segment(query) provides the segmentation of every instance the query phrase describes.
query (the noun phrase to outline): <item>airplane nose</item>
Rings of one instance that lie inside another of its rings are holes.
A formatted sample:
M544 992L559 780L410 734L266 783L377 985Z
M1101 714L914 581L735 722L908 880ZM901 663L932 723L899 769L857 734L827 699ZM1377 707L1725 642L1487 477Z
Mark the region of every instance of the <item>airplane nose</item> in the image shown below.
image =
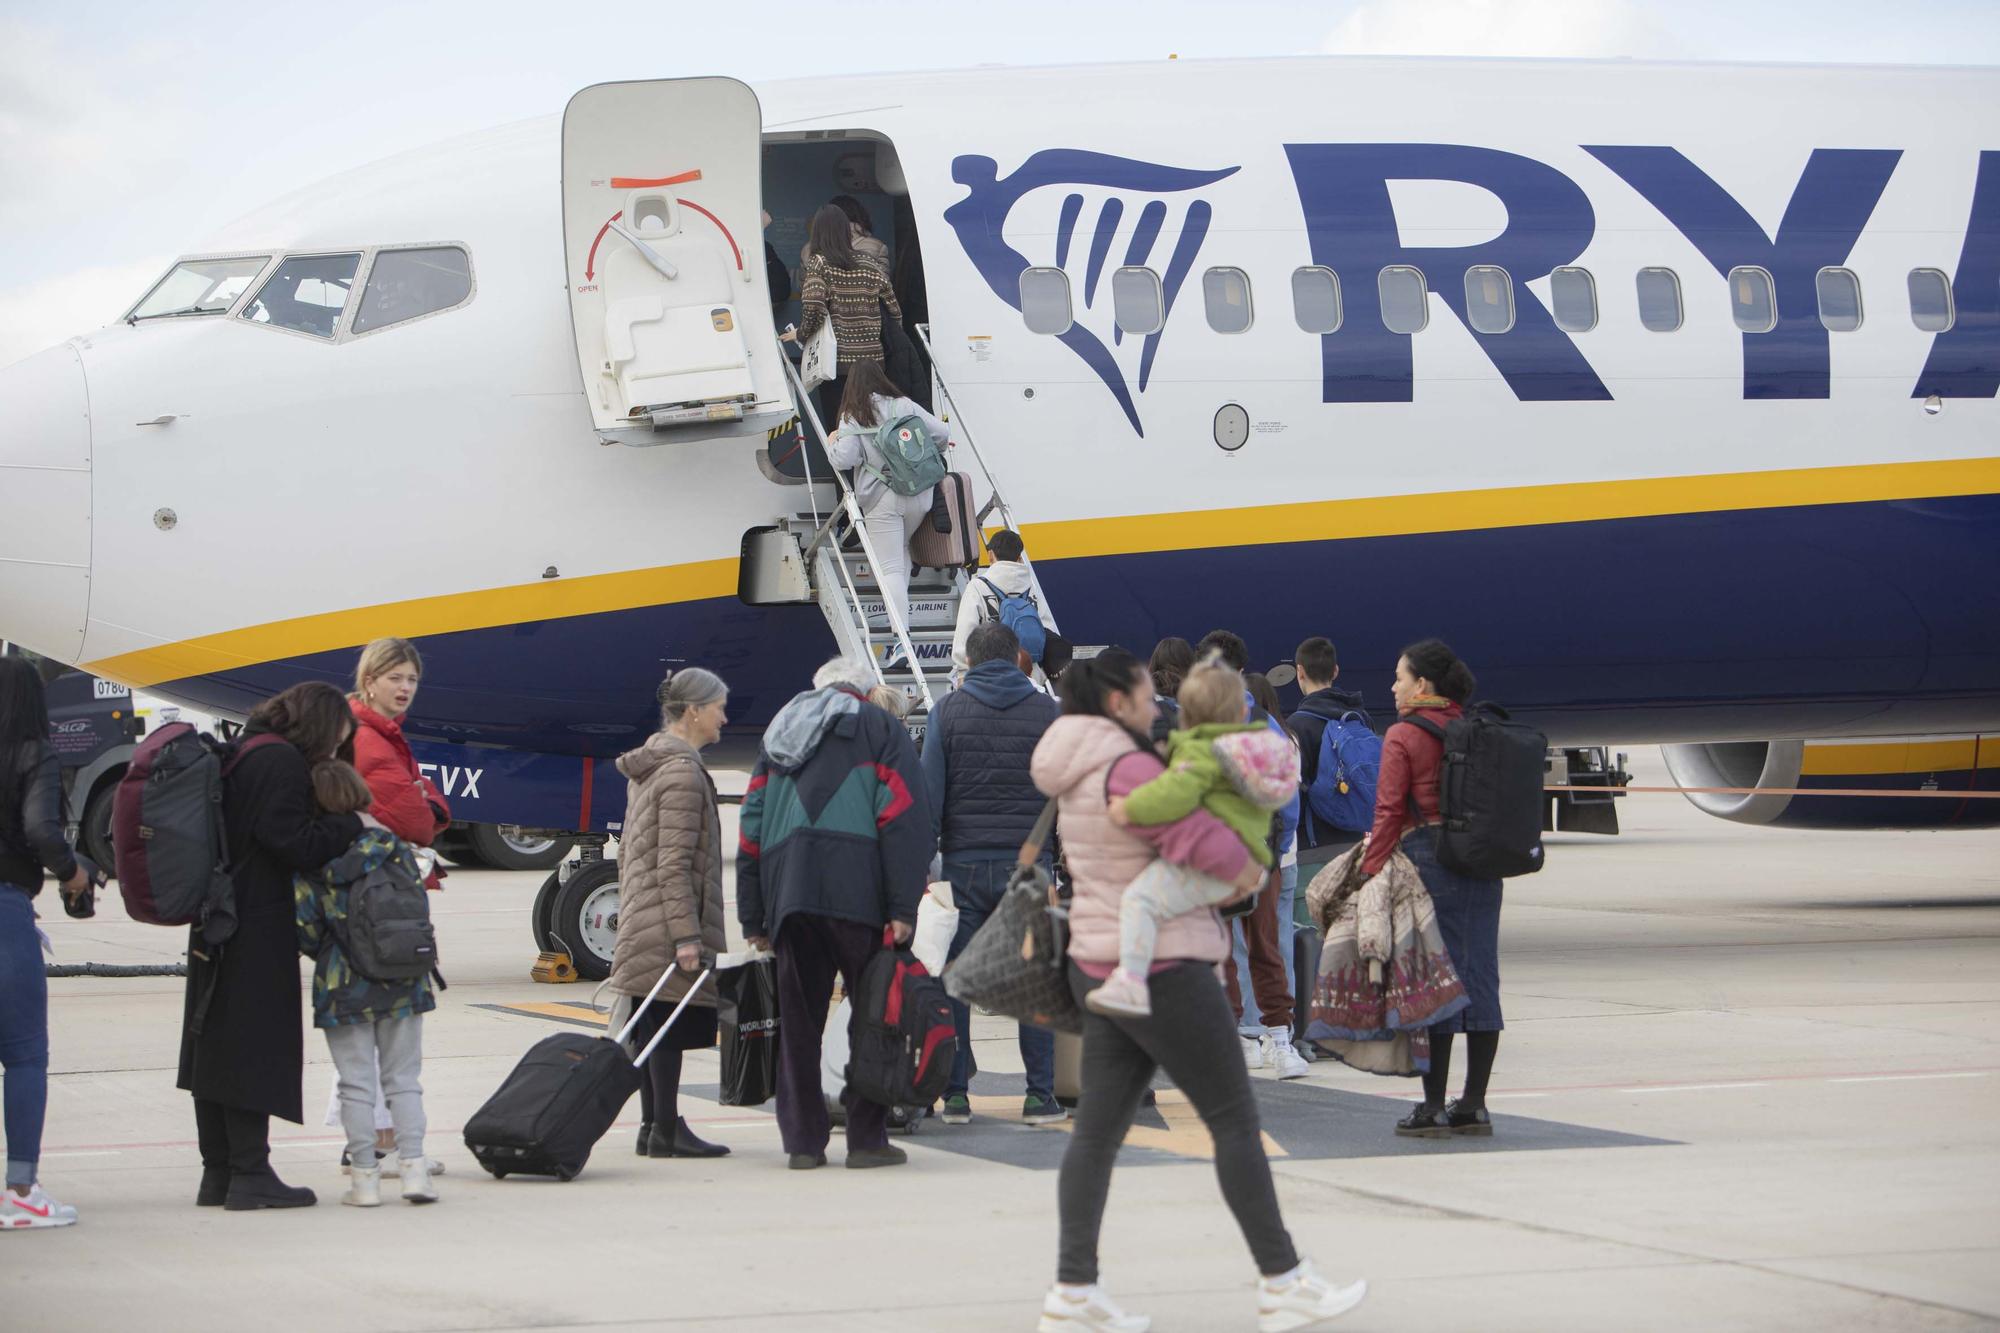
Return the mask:
M0 370L0 496L5 500L5 518L0 523L0 636L63 662L81 661L88 606L91 508L91 429L85 373L78 346L64 343Z

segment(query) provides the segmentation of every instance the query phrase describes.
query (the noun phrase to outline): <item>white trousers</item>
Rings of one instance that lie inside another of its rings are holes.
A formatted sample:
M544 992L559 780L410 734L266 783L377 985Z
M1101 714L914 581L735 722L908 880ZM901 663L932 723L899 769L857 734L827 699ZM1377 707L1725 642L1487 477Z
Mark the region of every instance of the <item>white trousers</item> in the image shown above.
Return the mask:
M1120 904L1120 967L1130 975L1145 979L1153 962L1159 924L1201 907L1218 905L1233 896L1236 886L1192 869L1157 858L1126 888Z
M874 507L864 514L863 525L875 554L877 579L891 616L890 627L907 629L909 621L909 540L931 511L933 491L907 497L886 490Z

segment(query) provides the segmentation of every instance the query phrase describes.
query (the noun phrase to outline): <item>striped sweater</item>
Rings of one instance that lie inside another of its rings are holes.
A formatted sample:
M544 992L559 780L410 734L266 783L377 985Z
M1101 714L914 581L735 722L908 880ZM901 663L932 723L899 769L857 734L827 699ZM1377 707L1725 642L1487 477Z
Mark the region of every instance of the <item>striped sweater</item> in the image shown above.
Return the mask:
M901 320L901 311L887 277L864 261L855 269L835 267L815 256L804 265L801 286L802 318L797 337L802 344L811 339L830 315L838 349L838 366L842 372L863 360L883 361L882 306L886 305L890 318Z

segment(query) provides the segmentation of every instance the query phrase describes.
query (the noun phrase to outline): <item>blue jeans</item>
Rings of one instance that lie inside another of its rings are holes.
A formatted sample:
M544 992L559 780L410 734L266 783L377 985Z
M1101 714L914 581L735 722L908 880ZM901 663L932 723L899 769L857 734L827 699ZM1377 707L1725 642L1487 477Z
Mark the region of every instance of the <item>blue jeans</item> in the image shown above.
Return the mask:
M1283 960L1288 987L1299 1011L1307 1005L1308 998L1299 994L1295 972L1294 944L1296 929L1294 918L1300 868L1295 864L1282 868L1277 921L1279 945ZM1265 1029L1260 1012L1259 1023L1249 1022L1255 992L1251 986L1248 954L1243 930L1232 920L1230 927L1233 957L1245 1000L1244 1017L1239 1023L1239 1032L1244 1035L1260 1037Z
M944 876L952 885L954 903L959 912L957 929L947 957L956 958L998 905L1017 862L1011 857L991 861L945 860ZM1053 1100L1054 1066L1054 1033L1025 1024L1019 1026L1019 1048L1026 1072L1027 1094ZM954 999L952 1003L958 1040L946 1096L967 1094L974 1067L972 1058L969 1007Z
M28 1186L36 1181L47 1098L48 1033L46 976L30 896L12 884L0 884L0 1069L4 1069L4 1117L7 1186Z

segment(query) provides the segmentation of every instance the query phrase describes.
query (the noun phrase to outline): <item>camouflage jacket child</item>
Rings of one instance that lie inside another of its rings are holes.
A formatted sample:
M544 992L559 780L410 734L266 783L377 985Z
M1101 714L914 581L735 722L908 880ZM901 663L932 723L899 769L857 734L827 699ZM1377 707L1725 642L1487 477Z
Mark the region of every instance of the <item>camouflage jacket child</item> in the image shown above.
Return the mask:
M408 845L385 830L366 827L348 851L310 875L295 875L294 886L298 940L301 952L315 959L312 994L314 1027L325 1028L413 1016L434 1010L436 1002L430 977L401 982L379 982L362 976L350 966L333 925L347 917L349 887L374 869L394 859L401 859L410 876L419 877L414 854Z

